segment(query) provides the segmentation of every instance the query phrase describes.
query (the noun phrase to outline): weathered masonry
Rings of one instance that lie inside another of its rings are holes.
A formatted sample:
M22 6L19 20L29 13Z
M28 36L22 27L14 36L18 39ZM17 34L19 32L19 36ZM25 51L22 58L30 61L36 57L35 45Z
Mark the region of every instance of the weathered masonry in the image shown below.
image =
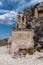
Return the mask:
M41 44L39 45L43 46L43 3L40 3L38 4L32 8L28 9L17 16L16 27L17 28L13 28L12 31L12 41L10 51L11 49L11 53L13 53L17 51L21 48L23 49L26 48L34 48L34 45L36 48L36 45ZM34 41L33 39L34 36Z
M35 9L35 14L36 18L43 17L43 3L41 3L37 5Z
M32 48L34 47L34 42L33 38L34 34L34 30L30 29L20 29L22 30L18 29L13 29L12 34L12 41L11 52L15 52L19 50L19 49L23 49L27 48L25 49Z

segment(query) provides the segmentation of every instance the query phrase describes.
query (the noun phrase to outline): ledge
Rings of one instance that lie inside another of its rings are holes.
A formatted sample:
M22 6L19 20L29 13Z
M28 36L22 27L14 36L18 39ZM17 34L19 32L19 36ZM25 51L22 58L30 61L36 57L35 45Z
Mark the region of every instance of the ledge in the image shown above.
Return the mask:
M35 29L31 29L21 28L13 28L12 31L31 31Z

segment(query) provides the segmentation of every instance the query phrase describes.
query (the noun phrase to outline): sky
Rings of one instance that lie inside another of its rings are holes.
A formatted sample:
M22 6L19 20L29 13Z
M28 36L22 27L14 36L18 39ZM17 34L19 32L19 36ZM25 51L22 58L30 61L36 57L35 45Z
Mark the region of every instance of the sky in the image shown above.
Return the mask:
M0 39L2 39L6 38L10 36L12 32L11 31L12 27L15 27L16 17L19 13L20 12L21 12L26 9L33 5L34 5L40 2L43 2L43 0L0 0Z

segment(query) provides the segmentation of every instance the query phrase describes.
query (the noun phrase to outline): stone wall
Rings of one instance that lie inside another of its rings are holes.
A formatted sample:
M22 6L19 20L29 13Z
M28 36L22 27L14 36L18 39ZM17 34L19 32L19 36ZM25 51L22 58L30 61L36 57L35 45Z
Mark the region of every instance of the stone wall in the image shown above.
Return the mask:
M15 52L19 50L19 48L23 48L21 49L28 48L33 48L34 46L33 35L34 37L34 32L31 28L31 30L26 30L28 31L23 30L25 31L21 30L22 31L18 30L20 31L15 30L17 31L12 31L12 43L11 48L11 52Z

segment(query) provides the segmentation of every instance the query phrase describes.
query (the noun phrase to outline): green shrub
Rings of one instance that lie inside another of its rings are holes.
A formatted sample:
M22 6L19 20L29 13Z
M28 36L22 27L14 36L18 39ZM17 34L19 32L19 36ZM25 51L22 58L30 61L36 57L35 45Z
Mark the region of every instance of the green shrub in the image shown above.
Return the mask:
M26 50L28 54L29 52L29 56L30 55L34 54L35 50L33 49L27 49L28 50Z

